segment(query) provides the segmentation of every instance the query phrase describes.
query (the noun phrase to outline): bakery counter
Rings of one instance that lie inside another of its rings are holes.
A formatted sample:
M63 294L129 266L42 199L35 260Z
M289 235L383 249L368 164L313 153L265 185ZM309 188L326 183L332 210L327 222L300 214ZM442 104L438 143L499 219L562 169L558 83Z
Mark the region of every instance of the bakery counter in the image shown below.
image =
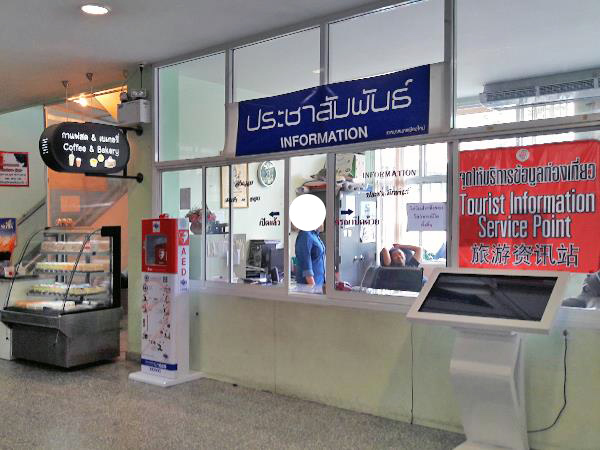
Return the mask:
M19 271L32 275L25 278L16 278L0 285L0 295L4 302L0 317L3 323L11 329L12 357L65 367L69 367L117 357L120 350L120 320L122 316L120 282L121 271L120 264L120 227L102 227L98 229L71 228L47 228L40 230L29 238L20 260L16 265Z
M12 357L26 359L67 368L97 361L113 359L119 356L120 321L122 314L121 308L110 308L101 310L94 310L79 314L70 314L48 315L31 313L6 309L0 312L1 320L12 329Z

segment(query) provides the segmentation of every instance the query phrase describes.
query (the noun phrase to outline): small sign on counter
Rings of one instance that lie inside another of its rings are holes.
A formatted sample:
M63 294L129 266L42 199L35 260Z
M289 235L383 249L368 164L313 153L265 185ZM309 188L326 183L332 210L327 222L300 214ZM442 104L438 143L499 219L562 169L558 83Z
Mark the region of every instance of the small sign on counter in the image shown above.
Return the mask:
M407 203L407 210L408 219L407 223L407 231L446 231L446 202L435 202L433 203Z

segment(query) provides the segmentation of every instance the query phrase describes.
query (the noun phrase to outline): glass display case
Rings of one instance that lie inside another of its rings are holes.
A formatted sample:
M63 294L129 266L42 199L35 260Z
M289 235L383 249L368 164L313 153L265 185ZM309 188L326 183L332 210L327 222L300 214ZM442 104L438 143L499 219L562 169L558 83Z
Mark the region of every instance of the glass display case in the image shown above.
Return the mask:
M119 355L119 323L122 313L120 299L121 256L120 227L107 226L97 229L56 227L40 230L29 238L21 254L1 314L1 320L12 329L12 357L67 367L113 358Z

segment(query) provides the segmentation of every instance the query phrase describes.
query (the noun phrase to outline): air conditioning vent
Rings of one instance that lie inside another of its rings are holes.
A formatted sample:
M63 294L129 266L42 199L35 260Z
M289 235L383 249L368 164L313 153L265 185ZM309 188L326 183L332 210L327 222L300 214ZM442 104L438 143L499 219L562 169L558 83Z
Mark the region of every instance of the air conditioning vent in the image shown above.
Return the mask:
M591 79L561 83L557 84L552 84L539 87L539 95L546 95L585 90L594 88L594 78Z
M556 102L572 101L586 99L600 99L600 68L531 78L491 83L484 86L484 90L479 96L480 101L483 105L493 108L513 107L517 105L531 105Z
M524 97L536 96L536 91L534 87L530 88L504 91L490 92L483 94L488 102L500 101L516 99L520 99Z

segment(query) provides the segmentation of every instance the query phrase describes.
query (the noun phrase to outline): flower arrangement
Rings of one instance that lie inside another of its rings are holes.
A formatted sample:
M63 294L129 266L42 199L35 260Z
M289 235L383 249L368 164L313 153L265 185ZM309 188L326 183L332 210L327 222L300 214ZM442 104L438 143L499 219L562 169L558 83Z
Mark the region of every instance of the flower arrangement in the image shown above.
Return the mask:
M190 230L195 234L202 234L203 224L204 209L199 207L194 207L187 213L185 217L189 219L190 223ZM216 221L216 215L207 208L206 215L207 213L207 221L209 224Z

